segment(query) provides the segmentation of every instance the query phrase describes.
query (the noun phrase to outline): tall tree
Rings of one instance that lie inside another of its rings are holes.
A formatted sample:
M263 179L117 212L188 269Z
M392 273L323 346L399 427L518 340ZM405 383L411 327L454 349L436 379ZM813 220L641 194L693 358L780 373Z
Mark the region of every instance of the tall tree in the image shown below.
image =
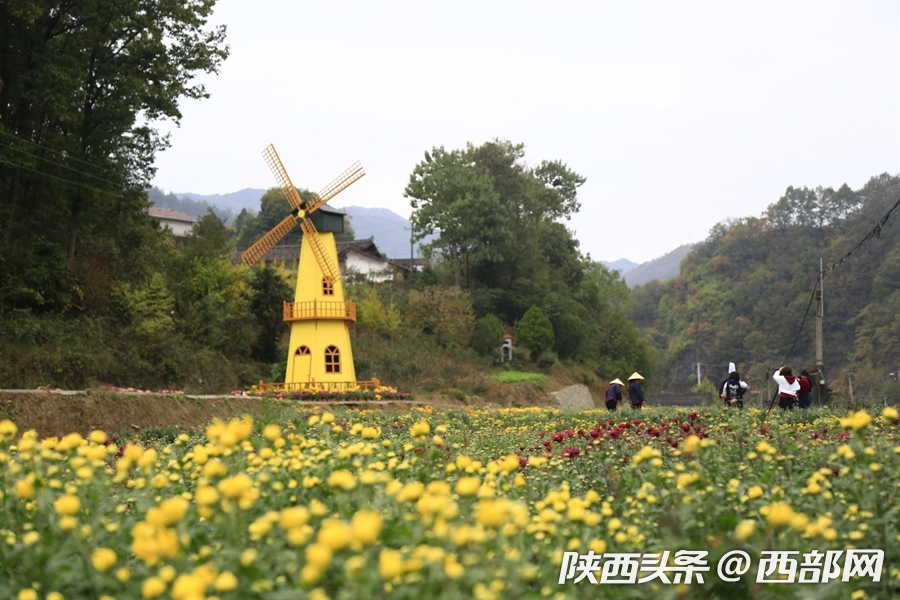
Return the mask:
M508 224L511 215L500 202L490 177L471 168L473 149L448 151L441 147L425 153L425 160L415 167L405 192L413 207L412 224L419 240L436 231L440 232L439 237L425 247L430 250L439 250L452 266L456 286L460 285L468 278L470 263L477 261L495 261L501 258L499 248L509 235Z
M52 303L78 281L71 280L71 267L83 238L114 238L117 229L144 206L155 153L169 144L152 126L161 119L180 120L179 101L207 97L204 86L193 81L199 73L214 73L229 52L224 44L225 27L206 27L216 0L189 0L182 2L147 0L52 2L45 0L20 0L0 3L0 118L0 248L3 271L34 293L0 298L0 304L35 306ZM40 266L49 262L56 263L54 276L42 275Z

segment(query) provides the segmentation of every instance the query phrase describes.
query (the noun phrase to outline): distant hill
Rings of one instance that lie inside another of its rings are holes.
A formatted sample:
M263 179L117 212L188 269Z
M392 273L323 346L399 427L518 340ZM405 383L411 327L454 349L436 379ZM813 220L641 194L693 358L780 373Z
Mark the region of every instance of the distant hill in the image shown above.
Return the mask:
M678 276L682 259L688 255L693 248L694 244L685 244L659 258L643 263L628 271L624 277L629 289L655 280L663 281Z
M220 207L230 209L236 213L240 213L241 210L245 208L250 211L258 212L260 204L260 199L267 190L261 189L246 188L239 191L225 194L217 194L205 195L193 193L181 193L177 194L180 198L206 202Z
M599 262L608 268L618 271L621 276L639 266L639 264L624 258L612 262L604 261Z
M366 239L373 236L377 248L389 258L409 258L410 252L410 224L408 220L388 209L348 206L341 209L349 215L356 239ZM418 241L415 245L415 256L420 258L419 245ZM426 237L426 242L432 239Z

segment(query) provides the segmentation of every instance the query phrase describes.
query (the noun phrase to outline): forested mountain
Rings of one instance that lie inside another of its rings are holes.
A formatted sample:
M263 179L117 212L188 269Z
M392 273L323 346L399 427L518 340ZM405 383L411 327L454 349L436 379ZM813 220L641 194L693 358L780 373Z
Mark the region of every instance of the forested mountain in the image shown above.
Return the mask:
M800 330L796 347L788 362L797 370L815 362L814 304L801 330L819 270L819 258L823 258L827 267L853 249L900 198L900 178L886 174L873 178L860 189L791 188L761 216L725 221L713 227L707 240L695 247L682 263L681 272L675 279L638 286L632 292L635 299L632 316L658 351L657 386L674 391L694 386L696 362L715 384L725 377L728 363L733 360L750 383L763 386L771 368L780 365ZM845 370L854 372L854 387L861 392L882 390L900 364L900 216L894 215L880 232L825 275L824 348L825 373L833 388L841 389Z
M680 271L680 264L683 259L692 250L693 244L684 244L663 256L653 260L643 263L624 273L624 279L630 288L656 280L664 281L677 276Z

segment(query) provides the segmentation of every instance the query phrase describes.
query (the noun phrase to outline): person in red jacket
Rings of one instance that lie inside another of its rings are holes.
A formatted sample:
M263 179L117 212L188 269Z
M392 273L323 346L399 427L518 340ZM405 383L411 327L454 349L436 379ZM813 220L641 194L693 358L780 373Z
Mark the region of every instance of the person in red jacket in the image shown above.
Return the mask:
M799 408L809 408L811 404L811 385L809 372L804 368L801 372L801 376L798 380L800 387L798 392Z

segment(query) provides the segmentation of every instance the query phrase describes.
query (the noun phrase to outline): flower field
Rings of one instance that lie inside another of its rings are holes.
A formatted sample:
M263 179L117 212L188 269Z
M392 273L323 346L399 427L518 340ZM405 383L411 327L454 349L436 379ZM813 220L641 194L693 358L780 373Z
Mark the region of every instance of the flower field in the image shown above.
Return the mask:
M897 412L838 414L825 409L770 414L763 424L760 411L692 411L652 408L638 412L570 411L553 409L381 410L298 408L295 416L276 423L245 419L213 423L202 433L160 447L113 443L103 431L42 440L7 421L0 422L0 598L16 600L94 598L228 599L493 598L890 598L900 593L900 528L896 499L900 462ZM704 583L593 584L588 581L558 583L565 553L644 553L682 550L709 551ZM884 550L881 581L861 576L824 583L757 583L756 558L761 551L845 550L851 548ZM754 557L754 567L736 581L724 581L716 575L716 560L736 548Z

